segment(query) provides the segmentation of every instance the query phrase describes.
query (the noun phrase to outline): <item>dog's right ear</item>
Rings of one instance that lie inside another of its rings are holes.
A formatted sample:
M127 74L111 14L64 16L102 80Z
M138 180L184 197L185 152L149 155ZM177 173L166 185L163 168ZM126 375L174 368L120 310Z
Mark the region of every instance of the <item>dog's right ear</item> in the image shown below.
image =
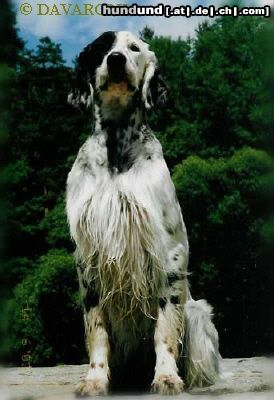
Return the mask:
M74 105L72 106L78 107L82 104L87 108L91 106L93 99L93 95L94 91L92 83L92 78L91 74L92 68L91 69L92 59L92 43L82 51L77 59L76 63L75 74L74 78L72 82L72 87L70 92L68 96L68 103Z
M116 38L116 32L112 31L108 31L99 36L96 40L84 48L84 49L80 54L77 60L75 72L75 76L71 92L68 96L68 102L77 107L78 107L82 104L89 108L92 104L95 87L95 78L96 70L102 63L105 56L111 49Z

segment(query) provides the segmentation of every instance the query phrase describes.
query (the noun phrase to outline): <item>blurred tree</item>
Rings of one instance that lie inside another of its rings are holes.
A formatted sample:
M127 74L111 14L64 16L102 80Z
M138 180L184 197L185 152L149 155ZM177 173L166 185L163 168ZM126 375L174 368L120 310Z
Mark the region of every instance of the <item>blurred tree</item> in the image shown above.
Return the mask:
M273 184L273 178L271 174L273 165L271 157L262 151L246 148L236 152L231 158L224 158L204 160L196 156L191 156L182 163L176 166L173 178L183 211L184 217L188 231L191 251L190 260L190 271L194 271L191 280L194 295L205 297L216 307L217 315L216 319L221 339L221 348L224 356L234 357L245 354L254 355L263 349L262 328L254 316L258 313L258 308L263 307L264 267L261 256L263 247L262 238L263 221L267 221L269 216L265 207L265 203L269 186ZM264 231L265 235L269 237L265 226Z
M178 162L180 157L186 157L194 152L203 157L218 157L231 154L237 149L245 145L265 148L266 142L263 120L258 113L262 88L262 71L261 58L257 56L260 49L259 33L262 29L261 19L255 18L224 18L217 19L214 23L203 22L199 27L195 38L186 40L165 38L153 36L149 41L158 58L160 67L176 101L177 107L172 106L170 110L164 110L152 119L153 127L159 134L159 138L163 141L164 149L169 165L172 166Z
M84 121L83 116L73 111L66 101L69 90L68 84L71 80L71 69L64 66L64 62L59 45L55 45L49 38L43 38L35 51L24 50L16 71L16 89L12 94L10 105L10 117L9 136L5 151L5 157L7 161L5 169L5 177L9 190L9 196L5 211L5 216L8 221L6 232L7 238L5 272L5 296L18 283L25 279L33 270L40 255L45 254L52 247L54 231L49 225L49 220L56 224L52 210L58 202L63 202L66 177L71 164L71 157L75 156L81 141L85 135ZM60 217L64 222L64 231L63 236L68 235L68 229L65 223L65 210L59 207ZM66 242L59 237L57 245L61 246ZM72 250L72 243L67 246Z
M6 64L11 67L16 67L18 60L19 55L19 51L23 49L23 42L18 36L16 26L16 17L10 0L1 0L0 7L0 64Z
M41 38L39 44L37 45L37 49L34 57L33 58L33 64L39 69L59 68L64 65L64 61L60 44L53 43L49 37Z
M48 365L55 365L59 363L82 363L86 361L82 315L78 293L78 288L73 257L61 251L54 251L40 258L31 274L16 288L14 300L10 303L11 322L10 341L14 354L14 358L18 364L22 363L22 355L29 354L31 366ZM24 312L24 318L21 317Z
M48 248L43 224L41 222L55 205L65 188L65 182L70 164L70 155L76 154L81 138L79 132L84 132L85 128L82 116L72 110L70 106L65 103L69 89L68 83L71 79L71 70L64 65L59 45L54 44L47 38L43 38L34 52L27 52L18 75L18 98L14 108L14 129L9 143L10 171L10 181L12 185L12 197L9 228L12 238L10 252L14 256L28 255L34 257L44 253ZM17 188L21 188L19 193Z
M154 30L148 26L145 26L141 32L139 34L141 39L145 41L148 41L152 39L154 35Z
M258 102L258 95L261 89L261 64L256 56L258 48L257 32L260 20L252 18L223 18L210 25L205 23L201 25L197 32L193 62L193 73L190 77L190 103L193 108L189 111L195 116L199 129L204 137L205 148L202 153L206 155L218 155L229 154L236 148L247 145L262 147L263 143L263 132L254 128L252 121L252 113Z
M6 300L10 291L11 287L8 277L7 279L8 271L5 256L7 217L7 212L6 212L8 200L7 191L8 186L4 167L6 160L5 156L6 152L7 140L9 136L10 132L11 123L14 117L10 107L14 99L15 88L16 84L16 69L18 61L20 57L20 52L23 47L23 41L18 37L15 25L15 14L10 1L4 0L0 2L0 145L1 149L0 162L0 271L1 275L0 292L0 358L2 359L9 349L7 343L7 312Z

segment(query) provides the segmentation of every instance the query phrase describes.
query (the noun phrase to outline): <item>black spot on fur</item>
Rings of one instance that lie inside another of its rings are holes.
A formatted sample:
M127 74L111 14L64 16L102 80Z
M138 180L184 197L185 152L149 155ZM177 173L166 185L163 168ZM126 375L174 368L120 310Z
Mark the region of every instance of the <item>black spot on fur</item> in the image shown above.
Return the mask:
M103 60L105 56L111 49L115 41L116 37L116 33L112 31L109 31L104 33L100 36L93 42L84 48L84 49L80 54L77 60L76 71L76 75L72 91L76 97L79 92L81 96L85 94L90 95L90 89L89 84L91 83L94 88L95 80L95 72L98 66L101 65Z
M88 284L86 280L84 279L82 279L82 284L85 289L89 288L88 287Z
M137 133L133 133L132 138L134 141L138 140L139 138L139 134Z
M179 296L176 296L175 295L171 296L171 300L170 298L171 303L177 305L175 304L179 304L180 301Z
M116 168L119 173L130 169L134 161L130 155L129 147L127 141L123 136L122 129L112 126L113 127L108 127L107 132L107 138L106 143L109 169L113 172Z
M112 31L109 31L104 33L100 36L93 42L87 46L85 48L80 54L78 58L78 66L81 72L86 73L91 79L93 84L95 77L95 72L99 65L101 65L103 60L105 56L111 49L113 45L116 38L116 33Z
M119 156L121 152L120 144L118 139L116 130L114 129L109 128L108 130L107 128L107 134L108 132L106 143L108 157L108 161L110 169L112 169L116 166L118 168L119 164L120 160L119 161Z
M87 313L91 308L97 307L96 306L98 305L99 301L99 297L94 288L93 287L89 287L85 296L83 300L85 309Z
M142 130L143 136L142 143L146 143L154 140L154 136L151 130L146 127Z
M92 176L94 176L94 173L92 168L89 162L81 162L83 163L79 163L80 168L84 170L87 173Z
M166 305L167 301L166 298L160 298L159 301L159 306L162 308L160 309L164 309Z
M167 279L168 277L168 283L170 287L174 282L175 282L181 279L181 275L180 273L172 272L173 273L169 273Z
M103 323L99 320L96 320L95 323L95 328L102 328L103 327Z

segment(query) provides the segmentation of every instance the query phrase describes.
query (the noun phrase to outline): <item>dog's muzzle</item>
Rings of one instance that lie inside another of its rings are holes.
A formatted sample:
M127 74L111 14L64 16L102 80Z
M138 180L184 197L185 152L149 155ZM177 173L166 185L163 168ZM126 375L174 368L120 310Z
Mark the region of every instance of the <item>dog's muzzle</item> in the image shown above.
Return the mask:
M116 83L120 82L126 78L126 67L125 69L126 63L126 58L122 53L118 52L113 52L108 56L107 61L107 66L109 75L111 80Z

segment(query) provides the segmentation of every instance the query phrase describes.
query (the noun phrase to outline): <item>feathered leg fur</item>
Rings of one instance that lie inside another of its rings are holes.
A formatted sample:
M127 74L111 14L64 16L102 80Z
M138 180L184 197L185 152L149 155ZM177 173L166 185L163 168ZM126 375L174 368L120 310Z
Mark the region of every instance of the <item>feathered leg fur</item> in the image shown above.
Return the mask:
M89 357L89 367L86 379L80 381L76 387L76 394L79 396L92 396L105 394L108 392L109 382L109 365L110 349L109 338L108 336L106 318L99 304L99 298L91 284L88 285L83 278L80 268L78 268L78 274L80 286L80 290L83 303L86 341Z
M204 300L195 301L192 298L185 303L185 318L186 322L185 341L185 352L186 358L184 358L186 375L186 383L189 388L195 386L199 387L214 384L219 374L219 362L220 358L218 342L218 334L216 329L211 320L212 314L212 307Z
M169 302L162 308L160 308L155 330L154 340L155 344L156 362L154 379L152 385L152 391L162 394L169 395L178 394L183 391L184 385L182 380L178 374L177 362L180 349L180 342L183 335L183 331L182 310L178 310L179 307Z

